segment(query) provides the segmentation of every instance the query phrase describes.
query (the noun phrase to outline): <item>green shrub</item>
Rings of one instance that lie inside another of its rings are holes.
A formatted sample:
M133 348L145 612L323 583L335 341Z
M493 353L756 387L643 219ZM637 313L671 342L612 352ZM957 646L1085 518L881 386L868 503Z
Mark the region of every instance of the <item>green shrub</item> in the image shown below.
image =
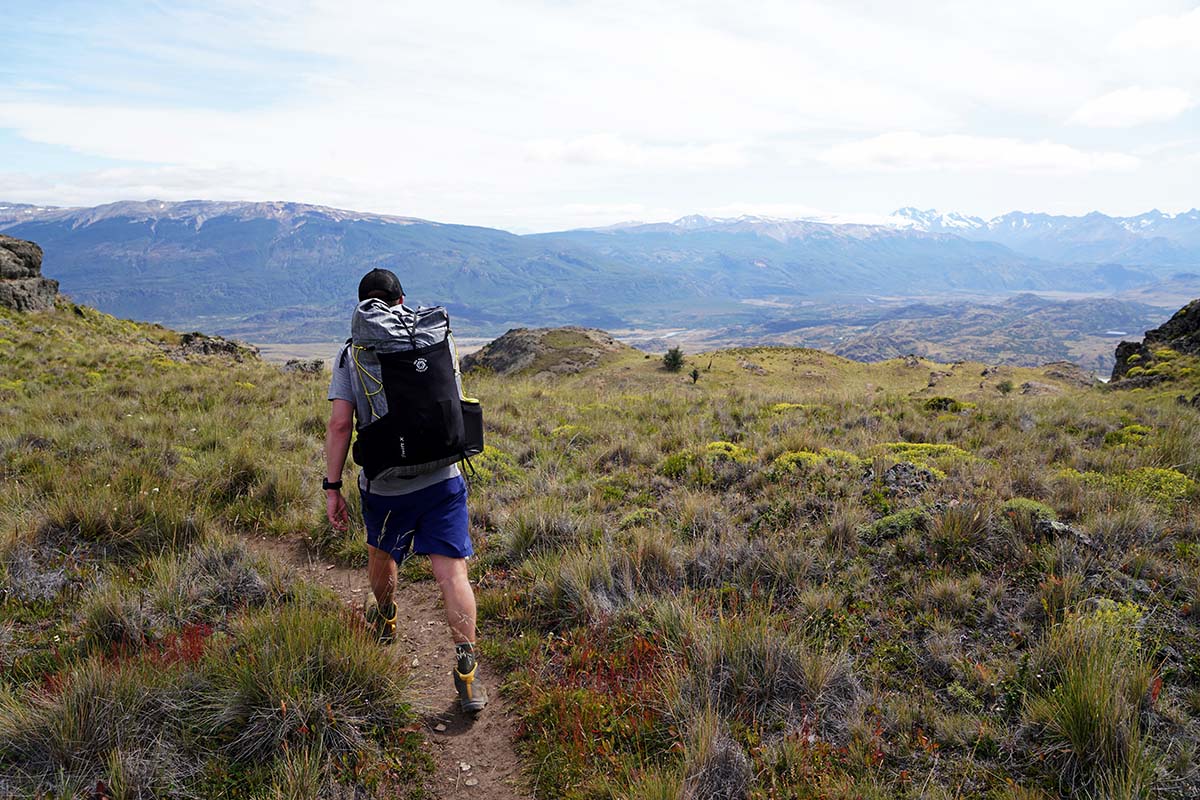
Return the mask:
M662 358L663 368L670 372L679 372L682 368L684 364L684 355L680 347L673 347L668 350Z
M589 432L585 429L578 425L572 424L565 424L554 428L551 432L551 437L562 443L569 445L584 445L589 443L592 438Z
M704 450L705 457L713 461L732 461L740 463L749 463L753 458L752 453L745 448L727 441L714 441L707 444Z
M910 508L883 517L872 524L867 533L872 542L879 542L896 538L910 531L917 531L924 530L929 521L928 515L922 509Z
M1132 424L1115 431L1111 431L1105 435L1104 441L1106 446L1115 447L1122 447L1139 443L1153 432L1153 429L1147 426L1138 424Z
M477 480L484 483L499 483L512 481L520 477L521 470L510 455L491 445L485 445L483 451L469 460L469 465L464 471L473 481Z
M1140 467L1115 477L1115 485L1129 490L1141 498L1160 505L1171 505L1184 500L1193 495L1197 489L1196 481L1174 469L1147 467Z
M812 407L807 404L787 402L779 402L771 405L767 408L771 413L782 414L790 411L806 409Z
M774 459L769 470L769 475L776 480L791 475L803 475L820 465L827 465L837 470L861 472L865 465L865 461L852 453L846 451L827 448L821 448L818 452L802 451L790 451L782 454Z
M780 477L793 474L802 474L822 463L823 459L818 453L806 451L791 451L782 454L773 460L770 471L773 477Z
M948 470L960 464L976 462L978 459L970 453L952 444L932 443L890 442L876 446L872 451L878 455L884 455L932 469Z
M671 454L663 459L658 468L659 473L669 478L686 479L697 485L707 485L713 483L716 470L724 466L736 467L748 465L753 459L753 454L745 448L727 441L713 441L704 446L695 446L681 452Z
M1137 498L1168 509L1193 496L1197 491L1197 482L1175 469L1140 467L1123 473L1107 474L1092 471L1082 472L1071 469L1060 470L1058 477L1077 480L1085 485L1111 491L1124 491Z
M945 396L936 396L925 400L922 404L922 408L926 411L935 412L959 412L968 406L954 398Z

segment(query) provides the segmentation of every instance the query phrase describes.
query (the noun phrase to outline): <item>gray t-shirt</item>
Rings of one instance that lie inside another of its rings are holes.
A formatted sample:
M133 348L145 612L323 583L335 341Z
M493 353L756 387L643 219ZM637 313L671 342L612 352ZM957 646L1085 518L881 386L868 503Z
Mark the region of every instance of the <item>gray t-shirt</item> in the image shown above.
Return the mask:
M354 403L356 419L362 424L386 413L383 397L380 368L377 358L369 351L348 351L345 345L335 356L332 377L328 395L330 401L339 399ZM382 495L401 495L411 493L459 476L460 472L457 465L450 465L425 474L409 478L388 476L386 471L369 484L370 493ZM367 490L367 481L360 471L358 483L361 490ZM343 352L346 356L343 364Z

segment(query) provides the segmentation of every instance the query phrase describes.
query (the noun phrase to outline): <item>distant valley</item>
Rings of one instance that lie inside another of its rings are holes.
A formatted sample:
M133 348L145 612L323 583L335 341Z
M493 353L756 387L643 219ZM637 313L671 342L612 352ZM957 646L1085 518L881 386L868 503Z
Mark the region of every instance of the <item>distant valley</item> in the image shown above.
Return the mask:
M673 340L691 347L778 343L815 346L867 361L912 352L947 360L969 358L1026 365L1067 358L1102 373L1111 366L1112 340L1124 332L1135 339L1200 291L1200 211L1116 218L1094 213L1080 217L1014 213L991 219L902 208L881 224L850 224L811 220L683 218L671 223L644 223L520 236L505 231L292 203L184 202L119 202L92 208L52 208L0 203L0 232L38 242L45 250L45 274L60 280L63 292L111 313L282 345L339 341L343 337L354 284L365 269L385 265L401 275L413 303L446 304L464 337L490 337L516 326L577 324L607 328L644 347L658 348Z

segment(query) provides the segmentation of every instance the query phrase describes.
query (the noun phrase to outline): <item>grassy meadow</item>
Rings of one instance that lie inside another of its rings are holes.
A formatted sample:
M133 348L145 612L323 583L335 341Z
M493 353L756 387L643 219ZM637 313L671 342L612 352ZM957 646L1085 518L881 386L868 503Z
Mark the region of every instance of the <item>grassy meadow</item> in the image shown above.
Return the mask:
M283 372L256 359L179 356L179 334L63 303L52 313L20 315L0 311L0 715L0 797L93 798L203 797L278 798L422 796L419 787L429 759L403 696L404 678L392 658L353 623L341 600L253 554L244 543L248 536L313 537L322 530L319 479L327 377Z
M632 350L582 374L551 379L468 375L467 391L484 402L489 447L469 469L483 653L507 675L502 691L519 718L519 749L538 798L1185 798L1200 795L1200 413L1174 398L1195 393L1192 358L1165 354L1153 367L1175 379L1154 389L1114 391L1070 385L1043 370L898 360L868 366L807 349L751 349L690 356L679 374ZM327 558L362 564L361 529L340 537L323 524L319 480L327 375L291 374L252 359L171 358L177 334L66 305L47 315L0 315L0 592L0 793L72 797L104 780L114 797L338 797L357 786L377 798L413 790L424 754L410 730L401 672L345 620L338 602L249 553L244 536L304 537ZM1053 394L1021 394L1027 381L1057 388Z

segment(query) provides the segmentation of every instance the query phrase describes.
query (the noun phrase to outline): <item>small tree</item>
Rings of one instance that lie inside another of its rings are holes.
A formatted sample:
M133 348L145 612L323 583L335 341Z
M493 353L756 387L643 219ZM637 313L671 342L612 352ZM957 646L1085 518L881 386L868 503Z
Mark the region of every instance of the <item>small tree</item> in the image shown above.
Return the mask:
M689 376L692 380L693 384L697 383L700 376L700 372L698 368L693 367L693 368L689 374Z
M679 372L684 365L684 354L679 346L670 349L663 355L663 365L665 369L671 372Z

